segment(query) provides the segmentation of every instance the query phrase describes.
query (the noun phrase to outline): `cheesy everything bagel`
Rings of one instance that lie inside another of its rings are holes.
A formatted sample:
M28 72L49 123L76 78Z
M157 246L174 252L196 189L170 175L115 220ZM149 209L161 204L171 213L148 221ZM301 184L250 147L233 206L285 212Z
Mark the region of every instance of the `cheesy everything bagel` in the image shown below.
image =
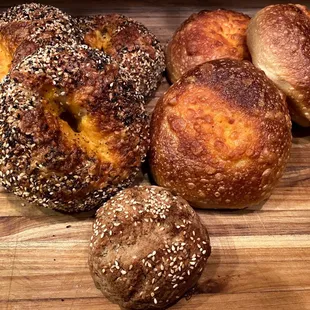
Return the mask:
M114 14L104 16L100 15L91 17L84 17L76 20L77 25L82 31L83 42L89 46L103 51L117 61L120 65L121 74L128 80L131 80L136 91L136 93L146 100L154 94L162 77L162 74L165 69L165 61L164 52L159 42L153 34L143 25L133 20L122 15Z
M148 121L143 107L130 92L123 89L124 81L120 79L118 66L107 56L100 52L84 46L71 46L62 44L40 48L37 52L26 58L12 70L11 74L7 76L1 86L0 105L0 179L5 188L21 197L45 207L70 212L74 212L92 209L122 188L128 186L134 178L146 153L148 142Z
M36 51L38 48L48 44L52 45L58 42L62 44L66 42L72 44L78 40L79 32L74 26L71 17L55 7L34 3L29 4L24 4L12 7L5 11L0 18L0 80L10 71L10 68L19 63L22 59Z

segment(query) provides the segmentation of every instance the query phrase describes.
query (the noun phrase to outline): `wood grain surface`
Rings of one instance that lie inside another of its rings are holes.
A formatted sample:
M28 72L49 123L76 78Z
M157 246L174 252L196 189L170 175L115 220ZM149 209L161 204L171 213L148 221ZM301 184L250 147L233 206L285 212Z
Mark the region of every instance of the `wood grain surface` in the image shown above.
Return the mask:
M310 131L296 126L293 129L294 140L290 161L283 177L270 199L262 205L241 211L197 211L210 233L212 248L212 254L196 290L171 308L188 310L243 309L259 310L264 309L279 310L283 309L310 310ZM120 308L110 303L95 287L90 276L87 264L88 248L94 211L77 215L66 215L26 204L0 187L0 309L52 309L115 310ZM273 2L267 0L256 2L241 0L232 5L227 1L202 1L112 1L64 1L56 0L48 3L58 5L74 15L82 15L113 12L123 13L142 22L152 30L164 44L180 23L192 13L212 6L243 7L242 11L251 15L257 10L252 8ZM162 83L155 97L147 107L150 113L158 99L169 86L164 78ZM7 1L0 4L1 9L17 1Z

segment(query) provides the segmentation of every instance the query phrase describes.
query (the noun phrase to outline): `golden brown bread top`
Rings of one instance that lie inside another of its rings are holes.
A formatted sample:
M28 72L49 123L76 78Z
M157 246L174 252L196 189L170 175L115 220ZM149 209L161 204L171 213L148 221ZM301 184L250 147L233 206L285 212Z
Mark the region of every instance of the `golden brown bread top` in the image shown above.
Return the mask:
M189 72L172 86L156 105L151 124L151 138L150 161L152 172L157 183L180 195L195 206L210 208L241 208L260 201L267 197L281 175L287 161L291 144L290 119L284 97L272 82L249 62L225 59L206 63Z
M69 212L87 210L95 207L121 188L129 185L139 169L141 161L144 157L148 146L148 134L147 117L142 106L134 96L123 89L124 82L119 75L118 67L109 57L98 51L82 46L55 45L41 48L14 68L1 87L0 108L0 133L2 149L0 160L1 180L7 189L27 199L43 206Z
M265 72L270 79L288 96L288 100L289 106L293 120L304 126L310 126L310 23L309 12L305 6L289 4L282 4L269 6L261 10L255 15L250 24L247 33L247 40L254 64Z
M154 94L161 79L165 66L164 52L159 42L154 35L142 24L122 15L116 14L108 15L95 15L97 16L78 18L76 21L77 27L81 28L84 43L89 46L103 51L114 59L119 63L121 72L128 80L130 79L136 89L137 93L147 98Z
M39 48L47 44L56 43L76 43L79 38L79 31L76 29L70 16L56 8L51 6L33 3L14 6L10 8L0 16L0 80L9 72L10 68L20 62L22 59L31 54Z
M198 216L184 199L174 196L164 188L152 186L140 186L127 189L120 192L101 207L97 212L91 239L89 262L91 272L97 287L101 289L104 295L112 301L127 309L163 309L180 298L188 290L195 285L205 265L210 252L210 245L208 235Z
M241 13L222 9L212 11L205 10L191 15L180 27L175 33L168 45L166 54L168 74L171 81L174 82L190 69L194 68L195 66L211 60L223 58L246 59L250 59L246 44L246 30L250 17Z

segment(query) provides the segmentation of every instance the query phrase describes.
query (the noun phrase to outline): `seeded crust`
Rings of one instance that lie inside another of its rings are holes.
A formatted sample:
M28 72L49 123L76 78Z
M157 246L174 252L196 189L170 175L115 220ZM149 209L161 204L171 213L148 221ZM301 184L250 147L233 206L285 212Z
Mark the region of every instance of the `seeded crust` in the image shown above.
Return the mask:
M263 70L270 79L287 95L289 107L293 121L304 127L310 127L310 13L306 6L290 4L283 4L269 6L259 11L253 18L250 24L247 33L247 41L253 60L254 65Z
M243 60L251 59L246 44L246 29L251 17L244 14L229 10L219 9L212 11L204 10L191 15L188 19L184 21L168 44L166 54L167 70L170 81L174 82L178 79L185 73L196 66L207 61L223 58L229 58Z
M131 80L138 96L139 95L147 101L155 92L161 80L163 72L165 69L165 59L163 50L159 42L153 34L142 24L124 16L115 14L105 16L101 15L90 17L76 19L77 26L81 29L85 44L93 48L97 48L104 51L119 63L121 73L126 80Z
M201 275L211 251L207 230L202 224L198 216L185 200L180 197L174 196L164 188L152 186L138 186L121 191L98 210L93 228L90 247L89 264L92 276L97 286L108 299L126 309L163 309L175 302L188 290L194 286Z
M21 197L45 207L70 212L89 210L101 204L108 198L119 190L131 184L145 156L148 145L148 121L143 106L124 88L118 72L118 66L107 56L86 46L70 46L64 44L39 48L37 52L26 58L8 75L1 86L0 109L0 180L5 188Z
M35 3L25 4L12 7L5 11L0 18L0 53L4 52L9 54L11 62L8 67L14 66L19 63L22 59L36 51L40 47L42 47L47 44L66 43L73 44L80 40L79 35L80 32L75 28L71 17L54 7ZM2 77L6 74L3 72Z
M284 96L263 72L253 66L250 62L227 59L211 61L197 67L175 83L157 104L152 117L151 128L150 166L156 182L160 185L183 197L194 206L204 208L243 208L260 203L268 197L282 174L289 156L291 144L291 122Z

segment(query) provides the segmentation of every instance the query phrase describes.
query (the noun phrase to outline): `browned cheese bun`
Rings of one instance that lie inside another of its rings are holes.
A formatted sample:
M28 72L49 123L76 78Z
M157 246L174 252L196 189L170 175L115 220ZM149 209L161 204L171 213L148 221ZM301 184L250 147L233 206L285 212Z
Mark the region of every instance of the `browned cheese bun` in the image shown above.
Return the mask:
M250 58L246 44L246 29L251 17L244 14L229 10L219 9L214 11L209 11L205 10L191 15L179 28L175 33L167 48L166 55L167 70L171 82L174 82L182 76L186 72L198 65L211 60L223 58L244 59Z
M262 71L254 67L250 62L227 59L210 61L197 67L175 83L157 103L151 122L151 137L150 164L155 181L160 185L183 197L194 206L204 208L244 208L260 202L268 197L282 174L288 160L291 144L291 122L284 96Z
M123 81L120 77L118 67L109 57L100 52L84 46L71 46L63 44L40 48L37 52L26 58L14 68L1 85L0 104L0 181L6 189L32 202L45 207L70 212L74 212L92 209L122 188L131 184L147 151L148 143L148 121L143 107L134 96L122 89Z
M120 66L121 73L127 80L131 80L133 86L136 90L136 94L140 96L146 100L154 94L161 80L163 72L165 69L165 60L164 53L159 41L156 38L144 25L125 16L116 14L113 14L105 16L101 15L79 18L76 20L77 26L81 28L83 42L89 46L103 51L114 59Z
M290 4L282 4L269 6L261 10L255 15L250 24L247 33L247 41L254 65L263 70L266 74L287 96L288 104L293 121L302 126L310 127L310 17L309 12L305 6Z
M97 212L91 239L89 261L90 270L96 285L109 300L120 305L122 309L164 309L169 305L175 302L186 292L195 285L203 270L211 251L207 230L202 224L198 216L185 200L180 197L174 196L165 189L153 186L140 186L123 190L102 206Z
M80 32L75 28L71 17L54 7L35 3L29 3L11 7L0 16L0 81L9 72L11 67L19 63L22 59L31 54L39 48L47 44L64 43L68 43L72 44L77 41Z

